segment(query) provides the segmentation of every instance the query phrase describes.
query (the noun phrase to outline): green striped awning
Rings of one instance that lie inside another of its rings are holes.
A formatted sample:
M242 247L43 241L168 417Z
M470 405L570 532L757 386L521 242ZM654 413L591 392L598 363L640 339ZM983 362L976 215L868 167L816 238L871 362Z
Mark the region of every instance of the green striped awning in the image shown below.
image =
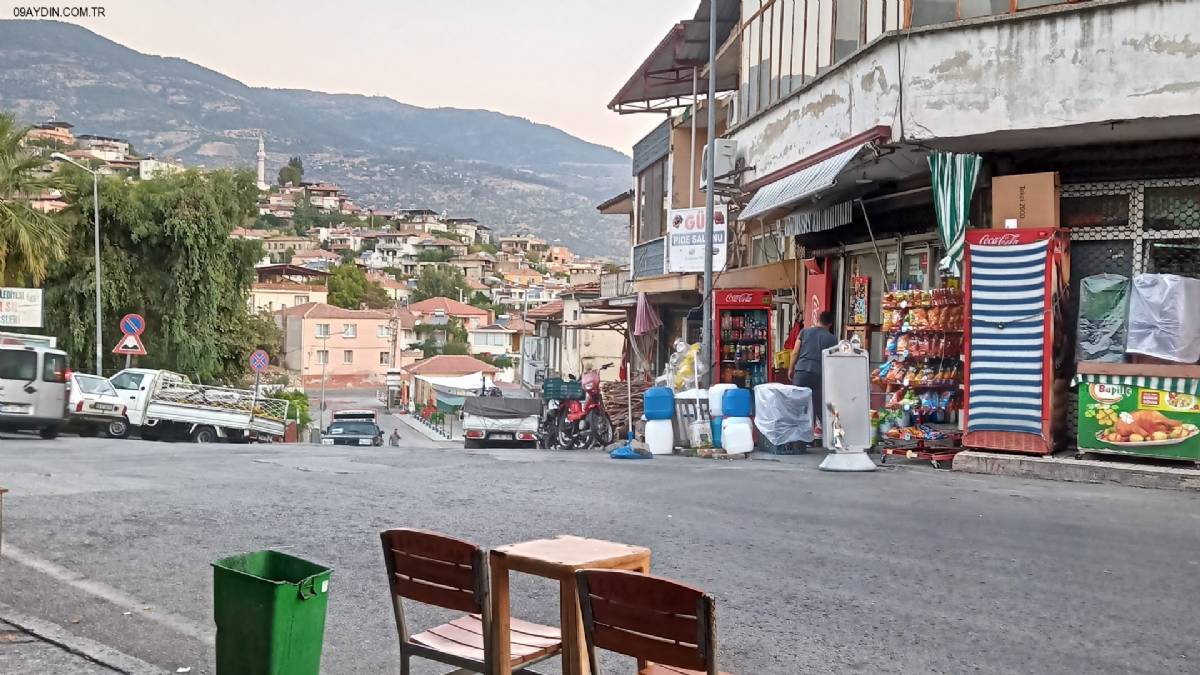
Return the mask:
M959 154L935 151L928 158L932 182L931 186L939 234L946 255L939 263L942 270L953 276L959 276L965 243L965 233L969 225L969 215L972 198L981 163L981 156L973 154Z
M1095 383L1099 384L1122 385L1191 395L1195 396L1200 395L1200 379L1192 378L1172 378L1125 375L1079 374L1072 381L1072 386L1082 383L1090 384Z

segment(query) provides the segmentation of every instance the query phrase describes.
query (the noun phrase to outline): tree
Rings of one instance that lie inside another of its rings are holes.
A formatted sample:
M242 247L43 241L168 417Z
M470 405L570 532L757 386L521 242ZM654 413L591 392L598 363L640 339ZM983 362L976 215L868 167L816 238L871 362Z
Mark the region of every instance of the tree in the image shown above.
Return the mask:
M279 334L272 316L252 315L247 308L248 292L255 277L253 264L263 256L261 242L229 238L230 232L254 213L258 193L252 172L223 170L201 173L194 170L141 182L105 181L101 183L102 322L106 340L115 340L118 321L127 312L138 312L146 318L146 330L141 336L149 353L137 360L140 367L174 369L202 382L236 381L246 372L248 356L257 348L279 351ZM94 348L94 275L90 177L78 172L71 175L79 182L67 208L59 215L69 237L66 259L51 265L45 283L47 329L76 364L90 363ZM106 365L112 370L121 362L111 355ZM101 345L105 353L111 344Z
M419 252L416 259L421 262L447 262L454 257L453 252L448 250L426 249Z
M470 249L471 253L481 252L495 255L499 250L493 245L489 243L480 243L471 246Z
M261 214L250 224L249 228L254 229L278 231L289 225L286 220L272 214Z
M602 267L603 273L617 273L623 270L622 269L621 265L611 262L605 262Z
M328 296L329 304L348 309L359 309L364 305L369 308L378 309L390 307L393 303L386 291L376 282L369 280L363 271L353 264L343 264L335 268L328 282Z
M507 368L513 365L512 359L506 354L492 354L485 352L472 355L477 359L495 367L502 369Z
M278 185L283 186L289 183L294 186L299 186L302 180L304 173L304 167L300 156L292 156L289 160L287 164L280 168L278 175Z
M285 390L271 394L272 398L288 400L290 403L288 414L289 419L298 419L298 425L301 430L307 429L312 422L312 418L310 412L310 404L308 396L305 392L297 390Z
M430 266L423 269L414 289L412 299L414 303L433 297L445 297L456 299L470 295L471 291L461 271L457 268L449 266L434 267Z
M22 150L22 143L27 133L28 128L17 128L14 116L0 112L0 281L5 285L41 284L52 265L64 258L69 235L54 218L32 208L27 198L61 185L62 180L56 177L46 178L42 173L46 163L46 157ZM91 193L90 184L87 191L90 198Z

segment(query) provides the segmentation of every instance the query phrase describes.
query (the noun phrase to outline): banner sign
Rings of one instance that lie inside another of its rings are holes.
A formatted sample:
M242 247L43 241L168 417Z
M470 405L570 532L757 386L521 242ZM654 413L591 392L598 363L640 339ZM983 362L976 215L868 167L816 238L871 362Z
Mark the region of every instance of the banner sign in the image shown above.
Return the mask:
M43 324L43 289L25 288L0 287L0 327L12 327L41 328Z
M669 210L667 231L668 249L668 272L703 272L706 256L712 256L712 268L715 273L725 269L727 254L727 207L715 206L713 240L711 248L705 245L706 208L702 207Z

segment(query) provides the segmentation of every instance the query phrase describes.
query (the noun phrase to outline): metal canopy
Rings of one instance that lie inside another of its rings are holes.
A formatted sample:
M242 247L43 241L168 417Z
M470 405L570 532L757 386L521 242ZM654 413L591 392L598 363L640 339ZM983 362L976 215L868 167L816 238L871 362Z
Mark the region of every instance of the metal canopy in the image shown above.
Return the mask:
M840 183L839 179L848 167L859 155L868 143L853 146L825 160L779 179L760 188L739 215L739 220L744 221L759 217L768 212L795 204L803 200L818 197Z
M676 23L608 104L609 109L622 114L640 112L667 112L673 108L691 103L693 88L693 69L703 69L708 63L709 17L709 0L702 0L693 19ZM738 23L740 8L738 0L711 0L718 3L717 44L724 43ZM738 86L738 74L719 74L716 86L718 92L735 90ZM707 77L696 72L698 91L707 91Z

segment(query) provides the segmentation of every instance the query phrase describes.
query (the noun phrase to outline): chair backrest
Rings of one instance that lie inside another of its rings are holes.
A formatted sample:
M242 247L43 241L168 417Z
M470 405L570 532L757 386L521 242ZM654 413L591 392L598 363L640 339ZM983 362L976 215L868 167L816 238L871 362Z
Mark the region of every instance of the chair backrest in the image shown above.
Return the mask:
M472 613L483 613L487 595L485 567L483 563L483 550L475 544L436 533L409 529L394 529L381 532L383 550L392 592L394 596L448 609Z
M716 673L716 641L714 601L701 590L659 577L624 571L608 570L579 570L576 575L590 659L596 673L595 649L600 648L668 666Z

